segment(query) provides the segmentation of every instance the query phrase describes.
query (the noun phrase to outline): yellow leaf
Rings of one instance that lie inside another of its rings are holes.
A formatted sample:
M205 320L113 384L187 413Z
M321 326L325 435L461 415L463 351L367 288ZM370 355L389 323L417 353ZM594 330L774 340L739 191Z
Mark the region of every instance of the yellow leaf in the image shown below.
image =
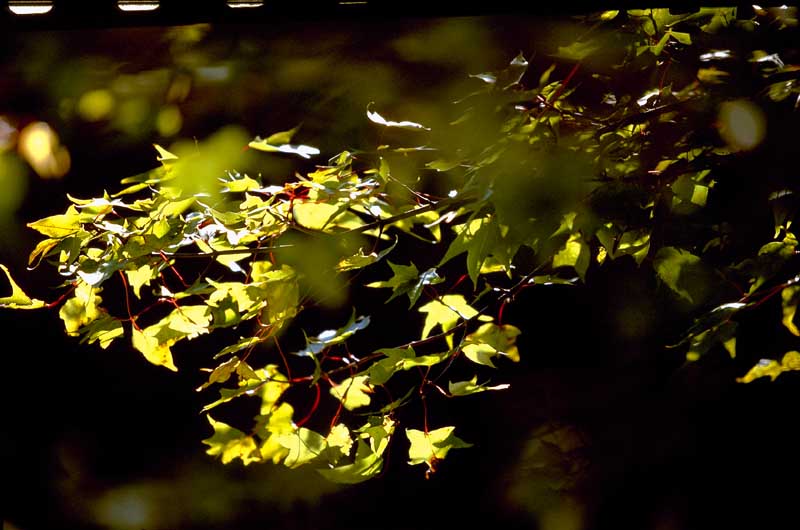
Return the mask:
M796 351L789 351L784 356L780 363L774 360L768 359L761 359L758 364L751 368L745 376L737 378L737 382L744 383L749 383L756 379L768 376L774 381L781 373L800 370L800 352Z
M782 291L782 323L793 335L800 336L800 330L794 321L796 315L798 304L800 304L800 285L785 287Z
M371 400L369 394L374 391L367 381L369 376L365 375L361 375L343 380L340 384L333 385L330 390L331 394L342 402L343 406L348 410L352 410L356 408L368 405Z
M134 327L132 331L132 344L135 349L141 352L148 361L156 365L163 366L173 371L177 371L177 367L174 365L172 355L170 349L170 342L162 343L155 337L140 330Z
M18 285L11 276L7 267L1 264L0 267L6 275L12 289L12 295L0 298L0 307L5 307L13 309L36 309L44 307L46 305L43 301L36 299L31 299Z
M478 364L494 367L491 358L498 355L504 355L514 362L519 362L520 358L518 349L516 345L516 338L521 332L519 328L509 324L499 325L492 323L487 323L480 326L477 330L466 337L466 344L462 350L467 358Z
M101 289L92 286L84 282L80 281L75 289L73 297L66 301L59 311L60 318L64 321L66 333L71 336L77 335L80 328L85 325L90 323L99 317L104 312L99 308L99 304L102 300L97 294Z
M214 435L202 442L210 446L206 453L210 455L220 456L223 464L227 464L237 458L241 459L244 465L261 460L261 455L253 437L222 422L216 422L210 415L206 415L208 420L214 430Z
M439 299L433 300L419 308L419 311L427 314L424 325L421 338L423 339L428 337L430 333L436 326L440 326L443 332L447 332L457 325L460 319L467 320L477 316L479 312L468 304L462 295L445 295ZM449 346L452 347L452 338L449 334L446 339ZM483 315L478 320L491 320L491 318Z
M55 238L60 239L77 233L81 228L80 215L77 211L74 206L70 206L65 214L53 215L27 224L27 226L51 238Z

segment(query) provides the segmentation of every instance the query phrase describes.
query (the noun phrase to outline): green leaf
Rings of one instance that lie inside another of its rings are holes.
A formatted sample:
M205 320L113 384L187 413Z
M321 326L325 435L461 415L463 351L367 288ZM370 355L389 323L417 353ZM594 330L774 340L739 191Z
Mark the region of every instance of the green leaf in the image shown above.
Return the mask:
M474 332L465 337L465 344L462 349L466 357L475 363L495 368L491 358L498 356L504 356L515 362L519 362L520 358L518 349L516 345L516 338L521 332L519 328L508 324L498 325L494 323L487 323L482 325Z
M589 246L579 234L572 234L561 249L553 256L553 268L566 267L570 267L574 269L583 281L585 281L585 277L590 261L590 256L591 252Z
M296 202L293 207L292 212L292 218L301 226L313 230L323 230L329 227L338 226L344 228L357 228L364 224L359 217L352 213L347 211L339 204L305 201L307 202Z
M98 342L102 349L107 349L113 340L124 335L123 325L119 320L112 317L107 314L104 314L88 324L83 326L80 332L82 336L81 343L87 342L91 344Z
M397 265L389 261L388 263L393 272L393 276L388 280L373 282L366 285L367 287L380 288L391 287L393 291L391 296L386 301L387 303L396 297L405 294L409 297L409 309L416 303L426 285L434 285L442 282L444 280L438 274L435 268L431 268L420 274L416 266L412 262L409 266L401 265Z
M359 331L369 326L369 316L364 316L356 317L354 312L347 323L339 329L327 329L315 337L306 337L306 347L294 354L303 357L313 357L327 347L342 343Z
M482 384L477 384L477 374L473 378L468 381L453 382L449 382L448 387L448 391L451 396L465 396L489 390L502 390L507 389L511 386L508 384L504 384L493 386L486 386L486 383Z
M332 482L342 484L355 484L363 482L372 478L381 472L383 464L383 459L381 454L372 451L366 442L358 439L358 446L355 460L351 463L332 467L327 469L323 468L317 470L324 478Z
M294 136L300 128L299 125L290 130L274 133L267 137L266 143L277 146L285 144L289 144Z
M339 400L347 410L352 410L364 406L369 405L371 399L369 395L374 391L368 382L369 375L360 375L347 378L338 384L333 384L329 392Z
M366 254L363 253L363 248L359 249L359 253L340 260L336 266L336 271L341 272L363 268L381 260L393 250L397 243L398 239L396 237L393 244L379 253L373 252Z
M667 33L680 43L686 45L692 45L691 35L688 33L671 31L671 30Z
M780 363L771 359L762 359L742 377L737 378L737 382L742 383L749 383L756 379L768 376L773 381L780 375L785 372L800 370L800 352L796 351L789 351L783 357Z
M720 324L707 329L691 337L689 341L689 347L686 355L687 361L696 361L709 351L720 342L732 357L736 356L736 338L735 334L738 326L737 322L729 321L725 321Z
M498 88L503 89L508 89L518 84L522 79L527 71L528 66L529 64L521 52L509 63L509 65L505 69L497 73L495 83Z
M311 462L321 456L327 447L327 443L325 437L316 432L306 428L302 427L291 433L277 436L278 443L290 451L284 461L284 465L293 469Z
M297 144L281 143L276 145L269 141L276 135L272 135L267 140L257 137L247 145L251 148L264 152L275 153L280 153L297 155L303 158L308 159L316 155L320 154L320 150L312 146L301 144ZM276 133L278 140L283 140L290 131L282 133Z
M668 246L660 249L654 259L653 265L657 275L661 281L675 293L692 304L698 303L705 297L708 287L708 272L700 258L685 250Z
M650 47L650 49L655 56L659 56L668 42L670 38L670 33L665 33L659 40L656 45Z
M404 349L398 348L387 348L376 351L383 354L387 357L375 362L368 368L368 380L371 385L383 385L389 380L396 371L402 369L402 361L405 359L414 359L416 355L413 348L409 347Z
M241 396L252 396L261 398L260 414L270 414L277 405L277 402L290 385L286 376L280 373L276 365L271 364L257 370L247 370L247 364L241 361L236 371L240 378L237 388L233 389L224 388L220 390L220 399L203 407L202 411L205 412Z
M74 206L70 206L65 214L54 215L27 224L27 226L50 238L61 239L77 233L81 230L82 224L80 220L82 218Z
M553 56L563 59L574 61L581 61L599 49L599 44L590 40L588 41L576 41L566 46L559 46L557 53Z
M398 369L403 370L407 370L416 367L427 367L436 365L448 359L453 354L449 351L403 359L399 363Z
M434 300L420 307L418 312L426 313L426 316L421 337L423 339L427 338L432 330L436 327L441 327L442 332L446 332L454 328L460 320L468 320L477 316L479 312L468 304L462 295L454 295L450 294ZM448 334L447 341L449 346L452 347L452 336Z
M333 482L345 484L356 484L372 478L381 472L383 464L383 454L388 446L394 431L395 423L389 416L372 416L367 424L356 430L358 436L356 454L352 463L343 464L328 468L316 470L325 478Z
M149 285L151 280L158 277L159 271L156 269L151 268L149 264L146 263L135 270L126 270L124 271L129 284L137 298L141 298L140 290L142 286Z
M209 438L202 441L209 446L205 453L214 456L220 456L223 464L227 464L239 457L245 466L249 465L250 463L260 461L261 457L254 439L250 436L239 430L232 427L226 423L215 421L208 413L206 416L215 433Z
M195 390L200 391L213 384L222 383L228 380L233 373L235 373L240 361L235 355L233 357L219 365L212 371L207 382L204 383Z
M510 261L512 251L504 251L501 244L502 240L498 223L493 216L485 216L454 227L458 234L451 244L438 265L441 266L462 253L467 251L467 270L474 286L477 286L477 280L482 265L491 254L497 257L506 256L506 261Z
M427 464L429 471L435 471L437 463L445 458L451 449L464 448L472 447L472 444L465 442L454 435L455 426L447 426L428 432L412 429L406 429L406 435L410 443L409 452L409 465Z
M0 268L5 274L12 288L12 293L8 296L0 298L0 307L14 309L38 309L46 306L46 302L36 299L30 298L19 286L13 279L8 268L4 265L0 264Z
M43 258L48 256L51 250L58 246L61 241L60 239L55 239L49 238L38 242L36 246L29 256L28 265L31 268L35 268Z

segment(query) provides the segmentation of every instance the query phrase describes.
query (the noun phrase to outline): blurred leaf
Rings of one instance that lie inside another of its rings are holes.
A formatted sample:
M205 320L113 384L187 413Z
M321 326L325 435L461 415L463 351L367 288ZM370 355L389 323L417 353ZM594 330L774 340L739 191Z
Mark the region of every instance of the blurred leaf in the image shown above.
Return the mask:
M599 49L599 44L594 41L591 40L587 41L575 41L566 46L559 46L557 53L553 56L558 58L573 61L581 61Z
M399 121L401 122L387 120L378 113L371 110L374 106L374 102L370 102L367 107L367 116L369 120L377 124L385 126L410 130L421 130L430 131L431 129L420 124L410 121Z

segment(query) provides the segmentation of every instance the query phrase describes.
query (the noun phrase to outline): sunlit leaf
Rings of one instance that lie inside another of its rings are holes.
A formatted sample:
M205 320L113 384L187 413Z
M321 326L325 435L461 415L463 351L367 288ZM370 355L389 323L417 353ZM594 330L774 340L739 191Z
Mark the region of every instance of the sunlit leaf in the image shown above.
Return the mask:
M590 262L590 249L588 245L579 234L572 234L561 249L553 256L553 268L568 266L573 268L578 274L583 281Z
M80 215L74 206L70 206L65 214L60 214L47 217L27 224L27 226L50 238L63 238L75 234L80 231L82 226Z
M485 323L474 332L467 335L462 350L467 358L476 363L494 368L492 358L498 356L504 356L516 363L520 360L519 352L516 343L516 338L521 332L519 328L509 324L498 325L494 323Z
M478 316L478 311L469 305L462 295L452 294L442 296L440 299L435 299L419 308L419 312L426 314L425 322L422 331L421 338L427 338L432 330L437 326L441 328L442 332L447 332L457 325L460 320L468 320ZM452 337L448 335L448 343L452 348Z
M213 384L226 382L236 370L240 362L238 358L234 356L216 367L209 376L208 381L204 383L195 390L200 391Z
M340 260L335 269L340 272L359 269L375 263L381 260L393 250L397 244L398 239L395 239L394 243L389 247L378 253L374 251L368 254L364 254L363 248L356 254Z
M800 352L796 351L790 351L785 354L780 362L770 359L762 359L742 377L737 378L737 382L744 383L749 383L756 379L769 376L773 382L779 375L785 372L800 370Z
M368 373L368 380L371 385L382 385L386 383L397 370L401 369L403 359L412 359L416 357L413 347L403 349L397 348L389 348L378 350L377 353L381 353L387 357L377 361L370 366Z
M385 126L410 130L419 130L430 131L430 128L424 126L418 123L410 121L394 121L388 120L376 112L372 110L375 104L371 102L367 107L367 116L369 120L377 124Z
M103 312L100 306L102 300L98 295L100 289L92 286L84 282L78 282L72 297L67 300L59 311L59 316L64 322L66 331L68 335L77 335L81 327L92 322L100 316Z
M350 434L350 431L346 425L339 423L332 428L326 439L328 450L328 457L332 464L336 464L340 458L349 456L353 446L353 440Z
M339 399L344 407L348 410L353 410L370 404L371 400L370 395L373 391L372 387L368 384L369 376L365 375L354 376L347 378L338 384L334 384L330 390L331 395Z
M303 158L307 159L320 153L318 148L302 144L290 144L289 142L297 130L297 128L291 130L273 134L266 139L257 137L248 144L249 147L260 151L276 153L281 153L297 155Z
M81 342L86 342L91 345L97 341L102 349L107 349L114 340L124 335L123 325L119 320L112 317L107 314L103 314L102 316L83 326L80 330L80 334L82 335Z
M800 330L795 322L797 312L798 304L800 304L800 285L796 285L792 286L786 287L782 290L782 323L793 335L800 336Z
M134 327L132 330L132 344L135 349L142 353L145 358L153 364L165 367L173 371L177 371L177 368L174 364L172 354L168 343L162 343L154 336L147 334L143 331Z
M36 299L30 298L19 286L13 279L8 268L4 265L0 264L0 268L5 274L12 288L12 293L8 296L0 298L0 307L15 309L38 309L46 306L46 302Z
M477 375L468 381L449 382L448 389L449 394L453 396L464 396L490 390L501 390L508 389L511 385L504 384L493 386L488 386L485 384L477 384Z
M380 288L392 288L392 294L386 301L387 303L396 297L405 294L409 297L409 308L413 307L422 293L423 288L427 285L435 285L443 281L434 268L431 268L420 274L416 266L412 263L408 266L395 264L389 261L389 265L394 275L388 280L367 283L367 287Z
M215 433L209 438L202 441L209 446L205 453L214 456L219 456L223 464L227 464L237 458L241 459L244 465L248 465L261 459L256 443L252 436L247 435L243 432L223 422L215 421L208 413L206 416Z
M371 319L367 316L356 317L354 312L347 324L341 328L325 330L315 337L306 338L306 347L294 354L301 356L313 356L319 353L324 349L331 346L342 343L358 331L367 327Z
M352 463L337 466L328 468L322 468L317 470L323 477L335 483L346 484L355 484L363 482L372 478L381 472L383 464L383 459L381 454L372 451L368 444L359 439L358 442L356 456Z
M301 426L296 432L277 436L277 441L284 447L290 451L284 461L284 465L290 468L295 468L309 463L321 456L327 447L327 443L325 437L316 432Z
M472 444L465 442L454 435L455 427L449 426L426 432L413 429L406 429L406 434L410 443L409 452L409 465L427 464L429 470L435 471L437 463L445 458L451 449L464 448L472 447Z
M142 286L149 285L150 281L157 276L157 271L151 268L147 263L134 270L126 270L124 271L129 284L137 298L141 298L140 290Z
M653 266L660 280L675 293L689 302L697 304L704 295L707 288L706 279L707 272L700 259L700 258L685 250L674 247L664 247L659 250L654 259Z

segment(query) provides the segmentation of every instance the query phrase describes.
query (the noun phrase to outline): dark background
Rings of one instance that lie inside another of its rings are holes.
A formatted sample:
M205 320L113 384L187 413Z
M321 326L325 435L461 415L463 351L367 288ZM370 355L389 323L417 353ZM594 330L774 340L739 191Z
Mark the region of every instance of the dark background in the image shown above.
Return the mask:
M105 350L65 337L57 312L3 312L3 443L4 529L410 528L473 527L575 529L796 528L798 378L791 374L742 386L734 381L752 365L752 356L734 360L718 351L697 364L685 365L680 351L663 349L685 322L670 321L652 276L623 259L604 268L585 288L531 288L506 310L504 320L520 327L521 364L499 371L494 382L510 382L511 390L432 404L430 421L437 425L457 424L459 435L475 447L454 451L428 481L422 468L406 466L403 446L398 443L388 457L385 475L361 485L343 488L323 482L313 473L270 465L224 465L203 453L210 429L200 410L209 396L194 391L203 375L192 368L175 373L150 365L123 343ZM377 139L364 114L367 102L376 101L385 115L424 122L473 83L467 75L500 68L522 50L537 74L549 65L554 47L575 34L568 17L454 17L341 19L224 24L12 32L0 37L0 116L21 128L33 121L47 121L71 154L71 167L63 177L46 179L26 168L22 201L4 216L0 259L30 294L51 301L58 278L46 270L25 271L25 263L37 237L24 223L65 210L67 192L80 198L114 190L120 178L156 167L153 142L166 146L180 138L203 139L228 123L242 126L255 137L303 124L300 140L331 155L348 146L369 144ZM110 87L126 75L142 81L132 95L113 92L116 106L105 119L83 120L75 104L86 91ZM771 351L781 331L773 326L781 307L767 304L739 339L740 351ZM245 164L279 181L304 165L248 153ZM184 122L178 132L166 135L156 125L158 111L168 104L179 108ZM176 349L176 364L192 366L211 342ZM139 97L142 119L131 125L120 118L121 106ZM399 302L394 320L385 326L419 325ZM229 67L223 81L202 77L204 66ZM180 75L191 81L184 98L169 94ZM646 316L644 329L630 331L631 312ZM790 174L794 159L772 158L770 163ZM554 432L551 445L540 442L543 432Z

